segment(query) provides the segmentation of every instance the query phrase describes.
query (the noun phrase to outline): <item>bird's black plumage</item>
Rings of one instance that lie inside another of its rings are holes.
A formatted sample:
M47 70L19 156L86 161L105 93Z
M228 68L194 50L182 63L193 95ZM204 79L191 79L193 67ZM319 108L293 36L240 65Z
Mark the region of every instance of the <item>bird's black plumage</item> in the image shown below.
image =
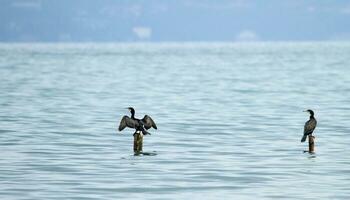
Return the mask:
M125 116L121 119L120 124L118 130L121 131L125 128L127 127L135 129L137 131L143 131L141 132L145 135L150 134L147 130L153 127L155 129L157 129L157 127L155 123L151 117L147 115L144 116L143 119L139 119L135 118L135 112L134 108L130 107L128 108L131 113L131 117Z
M307 110L305 111L310 113L310 119L305 123L304 128L304 132L303 136L301 140L301 142L305 142L305 141L307 137L308 136L312 134L316 127L317 123L317 121L314 116L314 112L311 110Z

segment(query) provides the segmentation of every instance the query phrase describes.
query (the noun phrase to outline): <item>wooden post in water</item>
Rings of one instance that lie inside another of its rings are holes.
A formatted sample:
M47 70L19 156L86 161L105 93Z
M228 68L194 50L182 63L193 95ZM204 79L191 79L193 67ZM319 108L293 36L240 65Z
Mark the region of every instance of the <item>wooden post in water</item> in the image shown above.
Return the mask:
M311 133L308 137L309 147L309 153L314 153L314 142L315 138Z
M136 131L134 134L134 145L133 147L134 153L140 153L142 152L143 142L143 135L142 131Z

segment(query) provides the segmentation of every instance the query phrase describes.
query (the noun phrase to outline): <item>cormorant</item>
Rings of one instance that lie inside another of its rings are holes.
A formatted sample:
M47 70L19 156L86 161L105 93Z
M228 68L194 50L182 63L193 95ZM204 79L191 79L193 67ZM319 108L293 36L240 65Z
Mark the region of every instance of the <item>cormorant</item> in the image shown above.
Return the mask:
M309 112L310 114L310 119L305 123L304 128L304 134L301 140L301 142L305 142L306 139L308 135L312 135L313 132L316 127L317 123L317 122L314 116L314 112L311 110L307 110L303 112Z
M151 134L147 131L147 130L151 128L152 127L155 129L157 129L157 127L155 123L151 117L147 115L144 116L143 119L139 119L135 118L135 112L134 108L130 107L128 107L128 109L131 113L131 117L125 116L121 119L120 124L118 130L121 131L126 127L136 129L135 135L138 131L142 131L143 135Z

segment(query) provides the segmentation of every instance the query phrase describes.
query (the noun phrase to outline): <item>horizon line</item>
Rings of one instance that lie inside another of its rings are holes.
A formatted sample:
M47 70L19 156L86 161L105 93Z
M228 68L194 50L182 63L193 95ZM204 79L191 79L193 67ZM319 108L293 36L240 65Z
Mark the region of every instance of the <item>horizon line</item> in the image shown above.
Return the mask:
M198 40L192 40L194 41L189 40L181 41L182 40L156 41L141 40L135 41L137 40L133 41L0 41L0 44L160 44L164 43L164 44L187 43L215 43L244 44L248 44L271 43L350 43L350 40L268 40L246 41L236 41L216 40L218 41L212 40L208 41L204 40L202 41Z

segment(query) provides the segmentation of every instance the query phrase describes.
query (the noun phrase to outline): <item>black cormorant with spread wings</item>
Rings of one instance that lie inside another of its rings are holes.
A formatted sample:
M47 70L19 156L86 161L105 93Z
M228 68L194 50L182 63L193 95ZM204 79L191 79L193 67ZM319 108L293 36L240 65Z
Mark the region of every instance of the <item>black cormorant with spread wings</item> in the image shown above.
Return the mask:
M125 116L121 119L120 124L118 130L121 131L125 128L127 127L135 129L136 130L135 134L138 131L142 131L143 135L151 134L147 131L147 130L153 127L155 129L157 129L157 127L155 123L151 117L147 115L144 116L143 119L139 119L135 118L135 112L134 108L130 107L128 107L128 109L131 113L131 117Z
M307 110L303 112L309 112L310 114L310 119L305 123L304 128L304 134L301 140L301 142L305 142L305 141L307 137L307 136L312 135L312 134L316 127L317 123L317 122L314 116L314 112L311 110Z

